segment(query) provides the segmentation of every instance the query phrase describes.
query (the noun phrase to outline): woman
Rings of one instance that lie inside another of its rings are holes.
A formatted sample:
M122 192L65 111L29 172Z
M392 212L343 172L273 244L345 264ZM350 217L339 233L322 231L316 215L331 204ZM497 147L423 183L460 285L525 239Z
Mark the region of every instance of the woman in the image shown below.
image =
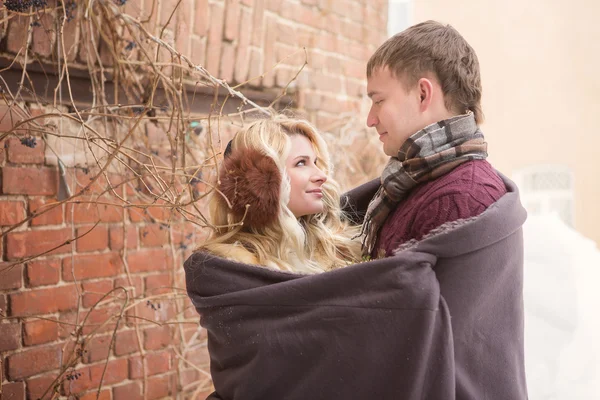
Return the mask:
M338 185L328 176L331 170L326 146L311 125L304 121L277 118L254 122L236 134L228 146L220 170L217 194L212 198L211 211L214 235L184 263L187 292L200 317L200 323L207 331L211 375L215 390L207 399L214 400L275 400L418 399L441 400L453 399L454 379L450 317L431 266L437 258L424 252L360 263L360 243L351 239L360 231L343 220ZM356 189L345 197L357 222L380 184L376 180Z
M256 121L237 133L227 148L219 176L218 189L212 199L210 209L214 232L210 239L199 250L237 261L293 272L316 273L351 264L360 259L360 241L350 239L358 234L358 229L345 222L340 207L339 186L329 175L332 170L326 144L317 132L307 121L278 117Z

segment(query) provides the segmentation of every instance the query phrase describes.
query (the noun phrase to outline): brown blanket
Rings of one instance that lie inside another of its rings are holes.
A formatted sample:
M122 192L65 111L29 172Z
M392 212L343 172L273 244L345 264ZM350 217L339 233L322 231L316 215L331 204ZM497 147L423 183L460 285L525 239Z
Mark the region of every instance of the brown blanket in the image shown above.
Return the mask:
M195 253L185 263L188 293L201 317L201 325L207 329L212 375L215 388L210 400L401 399L474 399L526 399L523 365L522 238L521 226L526 218L515 187L507 180L508 193L477 219L454 223L440 229L438 233L398 252L396 256L355 265L317 275L296 275L233 262L204 253ZM350 193L350 202L358 213L375 186L371 185Z

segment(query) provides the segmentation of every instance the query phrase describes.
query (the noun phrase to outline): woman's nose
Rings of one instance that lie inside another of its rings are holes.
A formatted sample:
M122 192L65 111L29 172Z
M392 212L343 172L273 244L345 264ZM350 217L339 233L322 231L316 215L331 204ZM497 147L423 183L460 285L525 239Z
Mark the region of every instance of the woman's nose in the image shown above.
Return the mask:
M313 182L319 182L322 184L326 182L327 178L327 176L321 169L317 168L316 167L316 172L312 177Z

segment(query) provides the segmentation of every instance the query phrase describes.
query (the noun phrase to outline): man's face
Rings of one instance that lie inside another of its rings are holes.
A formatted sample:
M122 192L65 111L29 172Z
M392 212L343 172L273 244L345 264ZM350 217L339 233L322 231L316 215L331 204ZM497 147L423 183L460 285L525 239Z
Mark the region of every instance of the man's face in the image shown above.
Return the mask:
M376 128L383 145L384 153L389 156L397 156L398 151L407 138L426 126L420 108L421 100L418 85L407 91L402 81L394 76L386 66L374 70L367 82L367 92L372 101L372 105L367 120L367 126Z

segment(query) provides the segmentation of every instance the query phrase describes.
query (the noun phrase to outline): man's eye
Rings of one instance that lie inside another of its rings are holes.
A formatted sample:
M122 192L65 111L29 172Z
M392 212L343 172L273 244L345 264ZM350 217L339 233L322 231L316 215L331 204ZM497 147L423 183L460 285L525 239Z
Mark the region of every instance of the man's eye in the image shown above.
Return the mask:
M382 103L383 100L379 100L375 102L376 105L380 105L378 104Z

